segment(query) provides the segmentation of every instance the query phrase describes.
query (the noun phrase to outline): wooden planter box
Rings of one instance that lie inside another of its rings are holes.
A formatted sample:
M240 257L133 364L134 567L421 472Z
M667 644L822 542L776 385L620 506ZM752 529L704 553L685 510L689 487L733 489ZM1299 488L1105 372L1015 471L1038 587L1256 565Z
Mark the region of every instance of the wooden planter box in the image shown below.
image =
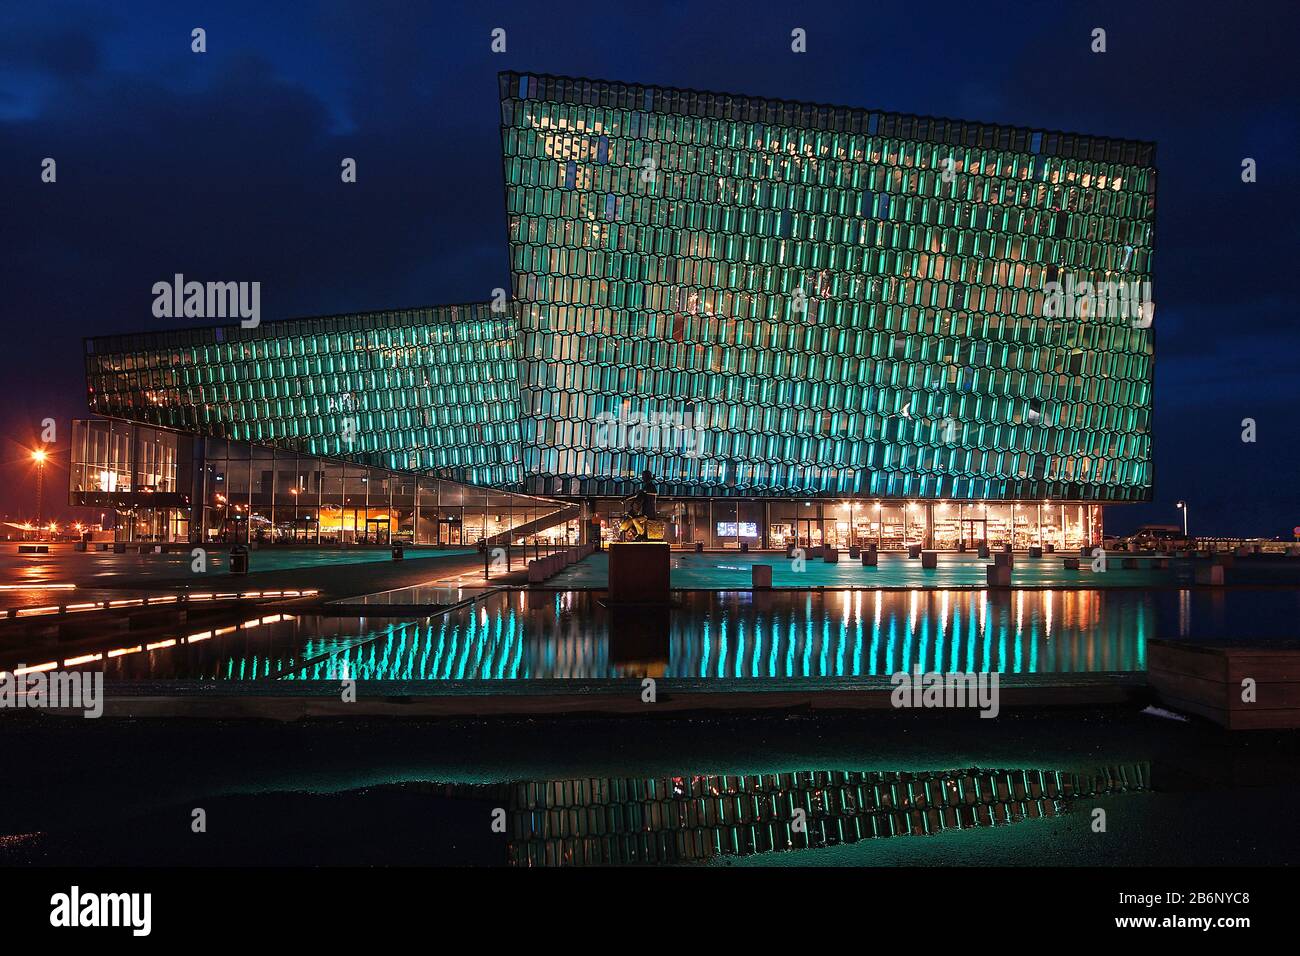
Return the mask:
M1273 729L1300 728L1300 647L1293 644L1278 647L1197 645L1152 639L1147 645L1149 684L1170 708L1203 716L1229 729ZM1255 703L1244 703L1242 682L1246 677L1255 680Z

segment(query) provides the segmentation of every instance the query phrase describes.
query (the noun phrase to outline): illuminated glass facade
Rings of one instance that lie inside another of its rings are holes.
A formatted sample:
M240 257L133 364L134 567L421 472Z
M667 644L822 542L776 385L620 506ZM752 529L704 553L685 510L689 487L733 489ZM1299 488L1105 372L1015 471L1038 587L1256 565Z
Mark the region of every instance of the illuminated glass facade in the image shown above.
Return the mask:
M488 303L270 322L247 330L238 326L89 339L85 345L90 410L96 413L214 437L238 440L399 470L427 472L468 483L504 487L519 484L519 417L514 322L509 312L494 312Z
M1156 176L1153 144L954 120L559 77L501 73L501 136L513 301L379 312L87 340L89 407L98 414L180 432L505 491L579 500L609 536L620 499L636 490L643 471L655 476L671 543L726 548L811 545L1076 547L1101 539L1101 504L1150 500L1153 358L1151 283Z
M621 495L644 468L662 479L660 491L677 496L838 496L907 499L1133 501L1151 496L1152 333L1149 318L1089 305L1061 306L1078 284L1107 282L1141 290L1151 277L1155 178L1153 145L994 125L586 80L503 73L500 80L510 255L520 319L523 472L528 489L547 494ZM690 452L608 439L610 421L689 423ZM1051 282L1067 290L1053 301Z

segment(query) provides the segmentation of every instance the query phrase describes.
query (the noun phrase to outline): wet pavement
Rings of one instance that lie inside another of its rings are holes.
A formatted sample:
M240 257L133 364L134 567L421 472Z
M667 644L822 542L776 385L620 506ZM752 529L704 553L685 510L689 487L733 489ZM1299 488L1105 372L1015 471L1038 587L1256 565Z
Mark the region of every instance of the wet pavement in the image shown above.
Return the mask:
M29 714L0 722L0 747L24 754L23 768L0 793L0 864L380 863L565 866L589 863L732 865L1259 865L1288 863L1300 826L1290 809L1300 773L1300 736L1283 733L1230 734L1199 722L1177 723L1128 708L1011 715L987 722L948 712L859 715L679 717L656 720L322 720L283 724L248 721L72 721ZM189 826L196 806L207 812L207 832L196 836ZM505 834L491 831L492 811L500 807L508 823ZM1095 809L1107 811L1106 832L1091 827ZM803 811L807 831L789 828L796 809Z

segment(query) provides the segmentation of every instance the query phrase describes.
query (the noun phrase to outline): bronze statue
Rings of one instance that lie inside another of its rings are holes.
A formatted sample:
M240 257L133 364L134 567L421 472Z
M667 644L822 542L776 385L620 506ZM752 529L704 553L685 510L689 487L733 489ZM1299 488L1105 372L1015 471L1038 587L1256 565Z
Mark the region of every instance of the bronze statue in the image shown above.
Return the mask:
M642 490L633 495L623 499L624 514L620 517L618 541L664 541L665 523L658 518L657 505L657 488L650 470L644 470L641 477Z

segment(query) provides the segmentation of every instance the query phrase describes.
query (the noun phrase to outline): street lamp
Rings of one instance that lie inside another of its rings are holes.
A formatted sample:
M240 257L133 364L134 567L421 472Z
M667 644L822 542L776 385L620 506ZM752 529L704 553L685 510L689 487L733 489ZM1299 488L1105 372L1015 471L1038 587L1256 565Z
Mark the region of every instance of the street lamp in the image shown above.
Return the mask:
M47 459L47 454L44 448L32 450L31 457L37 468L37 508L36 525L38 532L42 525L43 509L43 478L45 463Z
M1188 538L1188 510L1186 502L1184 500L1180 500L1176 503L1176 507L1182 512L1184 529L1184 538Z

